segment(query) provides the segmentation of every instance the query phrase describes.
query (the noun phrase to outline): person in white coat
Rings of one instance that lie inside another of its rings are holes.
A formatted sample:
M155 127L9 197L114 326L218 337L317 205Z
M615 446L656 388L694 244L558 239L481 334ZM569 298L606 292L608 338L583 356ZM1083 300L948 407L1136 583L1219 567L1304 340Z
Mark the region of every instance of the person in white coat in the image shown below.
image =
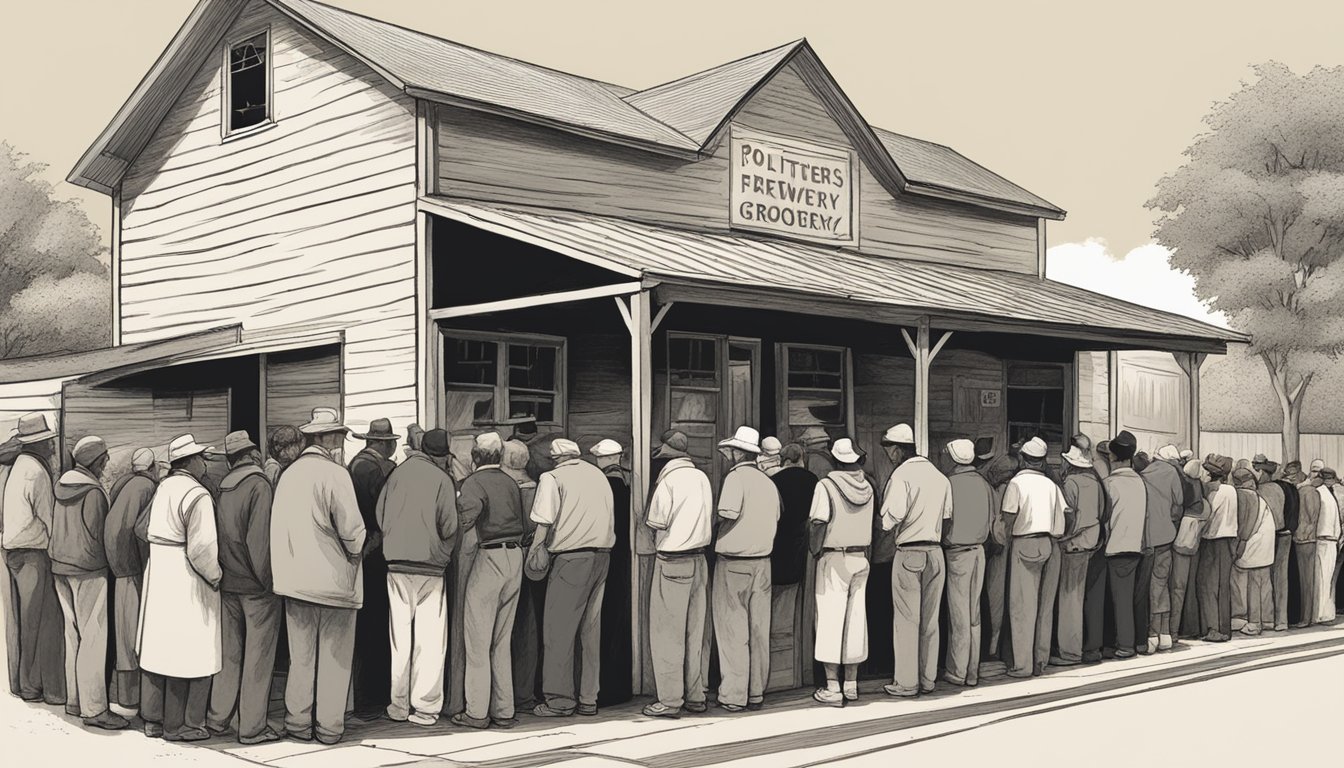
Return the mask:
M171 474L158 485L150 505L148 525L149 559L146 567L139 619L137 649L146 684L158 693L142 703L146 734L173 741L196 741L210 738L205 723L211 677L221 670L221 600L219 589L222 574L218 559L218 543L213 500L201 481L207 469L203 454L213 449L198 444L189 433L173 439L167 448Z
M1337 583L1339 574L1339 551L1344 538L1344 502L1341 498L1344 494L1338 484L1338 475L1334 469L1327 467L1320 470L1319 477L1324 483L1317 488L1321 501L1316 540L1317 590L1319 605L1316 618L1317 623L1333 623L1336 618Z

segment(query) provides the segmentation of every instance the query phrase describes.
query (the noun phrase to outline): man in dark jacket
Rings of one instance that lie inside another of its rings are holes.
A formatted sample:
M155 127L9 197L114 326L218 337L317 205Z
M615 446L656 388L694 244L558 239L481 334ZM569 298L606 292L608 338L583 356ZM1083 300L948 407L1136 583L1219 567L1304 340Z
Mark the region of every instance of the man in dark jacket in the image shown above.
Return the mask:
M136 536L136 526L142 517L146 518L157 482L154 453L142 447L133 454L130 473L118 480L111 493L111 506L105 523L104 542L109 569L114 579L112 621L115 650L116 697L111 706L122 717L132 717L140 706L141 690L138 657L135 650L143 575L148 556L148 543Z
M781 507L771 559L771 581L776 588L802 583L811 560L808 550L808 517L818 478L804 466L806 457L804 448L800 444L790 443L781 449L781 469L771 477L779 493Z
M1273 598L1273 631L1285 631L1288 627L1289 565L1292 549L1292 537L1297 521L1298 494L1292 484L1276 478L1279 467L1278 463L1268 459L1262 454L1257 454L1252 461L1252 468L1256 472L1258 493L1267 502L1275 524L1275 550L1274 563L1271 570L1271 582Z
M57 595L65 618L66 691L77 691L80 714L85 725L111 730L126 728L127 720L109 710L107 698L106 660L107 654L107 563L103 539L109 504L99 478L108 461L107 450L103 439L89 435L78 442L73 451L75 467L61 476L54 489L55 501L51 541L49 549Z
M629 701L633 696L631 683L632 655L630 632L631 625L630 490L625 470L622 466L623 447L614 440L604 438L589 450L596 464L606 475L613 494L614 529L616 541L611 551L602 610L601 642L603 663L600 670L599 707L611 706Z
M271 593L270 542L270 523L273 489L261 466L260 452L244 430L226 435L225 448L231 470L221 481L217 515L222 607L222 670L214 676L206 726L213 735L227 734L235 709L239 716L238 740L245 745L278 740L280 735L267 726L266 716L282 612L281 600Z
M387 478L396 465L391 461L399 437L393 432L390 419L381 418L372 420L368 433L351 435L365 441L365 447L351 461L349 466L361 515L368 534L363 554L363 607L357 612L354 657L354 694L355 716L363 721L380 718L388 704L391 682L391 655L389 635L389 601L387 589L387 564L382 551L382 534L376 520L376 504Z

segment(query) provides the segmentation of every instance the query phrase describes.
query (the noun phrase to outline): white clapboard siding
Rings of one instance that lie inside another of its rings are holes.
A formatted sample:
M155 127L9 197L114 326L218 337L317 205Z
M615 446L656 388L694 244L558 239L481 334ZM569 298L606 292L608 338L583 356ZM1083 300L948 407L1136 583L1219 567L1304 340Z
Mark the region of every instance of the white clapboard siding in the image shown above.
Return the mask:
M443 107L439 109L438 192L444 195L540 207L551 207L696 229L725 230L729 225L729 142L721 141L710 156L696 162L674 160L487 115ZM857 159L860 174L859 251L878 255L1035 274L1037 268L1036 219L904 195L894 198ZM733 119L735 123L757 131L843 146L850 142L791 63L760 89Z
M271 33L274 125L249 135L221 140L222 49L197 72L125 178L122 190L122 340L127 343L168 337L239 321L248 331L299 326L344 330L340 393L348 423L363 426L376 417L389 417L399 429L416 419L415 282L415 103L359 62L274 10L268 3L252 1L229 33L230 40L267 27ZM321 384L312 405L329 404L332 392ZM287 419L297 418L303 406L290 402Z
M16 428L18 419L26 414L36 412L45 414L53 429L58 428L61 399L61 388L65 378L5 383L0 383L0 435L8 436L10 430Z
M1238 459L1245 458L1249 459L1258 454L1264 454L1269 459L1283 463L1282 437L1281 433L1242 433L1201 431L1200 453L1217 453ZM1344 466L1344 434L1318 434L1301 434L1299 445L1299 458L1305 466L1315 459L1320 459L1329 467L1338 469Z

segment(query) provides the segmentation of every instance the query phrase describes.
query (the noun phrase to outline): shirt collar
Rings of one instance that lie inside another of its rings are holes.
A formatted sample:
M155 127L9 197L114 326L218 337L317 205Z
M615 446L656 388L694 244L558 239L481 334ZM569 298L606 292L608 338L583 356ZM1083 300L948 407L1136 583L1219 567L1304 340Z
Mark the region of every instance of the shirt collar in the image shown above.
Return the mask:
M979 474L978 470L973 465L958 465L953 469L952 474Z
M736 463L730 470L730 472L744 467L759 468L755 462L751 460Z
M581 462L581 457L574 456L576 457L570 457L564 460L557 463L556 466L558 468L564 466L569 466Z
M500 469L500 464L489 464L487 465L483 465L475 468L474 472L479 472L492 469Z
M310 445L301 453L306 454L312 454L330 460L334 460L332 453L321 446L317 445Z

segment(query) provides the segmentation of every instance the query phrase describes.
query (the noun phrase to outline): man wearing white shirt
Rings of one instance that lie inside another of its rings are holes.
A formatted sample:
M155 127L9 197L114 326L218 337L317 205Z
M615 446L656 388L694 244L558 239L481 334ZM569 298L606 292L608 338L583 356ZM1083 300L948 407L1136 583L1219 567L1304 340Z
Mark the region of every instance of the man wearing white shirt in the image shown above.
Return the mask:
M708 476L694 465L687 455L672 457L660 472L645 522L654 532L656 555L649 604L650 647L658 700L646 706L643 711L646 716L676 717L683 708L693 713L706 710L703 661L707 602L708 568L705 553L712 540L713 494Z
M1337 583L1339 573L1338 558L1341 539L1341 508L1337 474L1334 469L1326 467L1318 472L1323 484L1316 489L1322 499L1316 538L1317 558L1318 609L1316 619L1317 623L1332 623L1336 618L1336 607Z
M1022 468L1007 485L1002 504L1005 522L1010 534L1008 614L1012 657L1008 676L1023 678L1041 674L1048 663L1060 566L1060 557L1057 539L1063 535L1065 527L1065 503L1061 489L1044 472L1047 444L1037 436L1023 444L1020 450Z
M1213 642L1225 642L1231 639L1231 577L1238 530L1238 501L1235 488L1227 481L1234 467L1231 457L1212 454L1205 459L1204 467L1210 476L1207 497L1211 506L1210 518L1202 538L1197 578L1197 587L1203 624L1209 628L1205 640Z
M894 466L884 492L880 515L883 531L895 531L895 550L892 578L894 669L893 683L884 687L889 696L910 697L934 691L939 651L938 621L941 599L946 576L944 554L940 543L944 522L952 518L952 490L949 480L926 458L916 453L913 432L909 425L899 424L886 432L881 441Z

